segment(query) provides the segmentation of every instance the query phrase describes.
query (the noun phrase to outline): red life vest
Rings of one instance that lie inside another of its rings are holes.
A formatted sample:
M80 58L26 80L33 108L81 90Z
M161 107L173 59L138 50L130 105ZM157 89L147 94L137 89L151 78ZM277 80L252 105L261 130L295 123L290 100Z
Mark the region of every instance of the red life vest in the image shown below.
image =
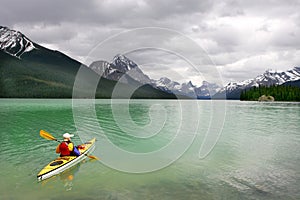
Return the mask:
M61 143L59 147L60 151L60 156L70 156L71 152L69 151L68 146L69 143L65 141Z

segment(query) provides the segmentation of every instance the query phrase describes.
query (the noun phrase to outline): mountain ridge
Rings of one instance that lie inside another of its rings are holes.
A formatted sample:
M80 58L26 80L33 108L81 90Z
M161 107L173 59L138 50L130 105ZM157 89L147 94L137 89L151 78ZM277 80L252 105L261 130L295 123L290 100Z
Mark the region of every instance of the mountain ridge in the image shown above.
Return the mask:
M88 67L92 69L97 73L108 79L125 83L129 83L132 82L132 79L142 84L147 84L153 86L153 87L165 92L172 93L179 96L186 96L190 98L199 99L210 99L212 95L216 93L220 87L213 83L208 83L207 81L203 81L203 84L199 87L196 86L190 81L181 84L166 77L162 77L158 80L151 79L145 74L143 72L136 63L124 55L118 54L112 59L114 60L110 63L106 61L96 61L92 62Z
M129 90L130 87L141 88L140 94L147 94L144 98L174 98L174 94L177 96L184 96L197 99L224 99L224 95L228 99L239 99L242 91L253 87L277 85L294 85L299 86L300 74L300 67L294 67L293 69L285 71L278 71L268 70L254 78L245 80L241 82L230 82L226 86L221 87L213 83L203 81L201 86L196 86L190 81L183 83L179 83L166 77L162 77L157 80L153 80L142 71L136 63L128 58L124 55L118 54L113 58L112 62L102 61L95 61L91 65L87 66L68 56L61 52L46 48L32 41L19 31L12 30L4 26L0 26L0 97L7 97L66 97L70 98L72 95L72 90L78 69L82 66L86 72L90 76L95 78L100 75L102 75L100 82L105 85L98 85L96 98L110 98L114 87L118 81L121 85ZM32 92L26 90L26 85L31 87ZM134 98L142 98L137 93ZM149 90L157 94L153 96ZM101 88L104 86L107 90ZM33 87L35 85L40 88ZM57 90L55 95L55 87ZM46 91L45 93L42 88Z
M38 44L33 42L20 32L8 29L7 27L1 26L0 39L0 98L72 98L75 80L79 69L85 73L86 78L78 81L88 87L93 87L94 82L90 80L97 80L100 78L95 94L90 94L82 89L80 91L81 95L77 98L111 98L114 88L117 83L116 81L109 80L103 77L99 77L94 71L83 64L59 51L48 49ZM177 98L172 94L166 93L149 86L138 86L130 98ZM124 93L116 95L116 98L128 98L125 94L127 92L131 92L134 87L127 84L118 84Z
M284 84L288 82L292 82L300 80L300 67L293 67L295 68L285 71L278 71L270 70L270 69L252 79L248 79L241 82L231 82L229 83L214 95L214 98L218 99L219 98L224 99L222 98L226 95L227 100L228 99L239 99L242 91L245 90L255 87L264 86L280 85Z

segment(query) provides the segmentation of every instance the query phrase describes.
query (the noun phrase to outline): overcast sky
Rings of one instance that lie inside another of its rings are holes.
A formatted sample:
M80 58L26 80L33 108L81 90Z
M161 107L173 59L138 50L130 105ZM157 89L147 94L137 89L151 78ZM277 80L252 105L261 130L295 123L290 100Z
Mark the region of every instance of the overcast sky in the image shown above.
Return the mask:
M97 1L93 0L48 0L1 0L0 15L0 24L22 32L33 41L49 48L58 50L88 65L94 60L104 59L109 60L117 53L125 54L139 64L144 72L154 79L164 76L180 81L192 80L196 84L200 84L202 80L211 80L216 68L219 70L224 83L252 78L262 73L267 69L286 70L300 65L300 0L254 0L237 1L173 0L140 0L101 0ZM157 27L144 29L142 27ZM205 73L206 69L212 73Z

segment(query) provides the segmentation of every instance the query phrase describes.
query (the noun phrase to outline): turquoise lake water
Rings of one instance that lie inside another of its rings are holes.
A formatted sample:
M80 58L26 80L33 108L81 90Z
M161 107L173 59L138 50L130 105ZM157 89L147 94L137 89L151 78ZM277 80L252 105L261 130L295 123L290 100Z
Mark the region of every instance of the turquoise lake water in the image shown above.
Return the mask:
M231 101L211 101L137 100L125 101L95 100L95 104L86 103L87 99L72 105L72 100L0 99L0 127L2 160L0 167L0 199L60 199L64 198L81 199L270 199L300 199L300 103L266 103ZM43 167L57 156L55 152L56 142L43 139L38 134L42 128L61 140L62 133L69 132L75 134L73 141L77 144L92 137L97 137L96 150L92 153L101 159L99 161L87 160L61 174L41 182L37 182L36 175ZM95 116L90 114L95 110Z

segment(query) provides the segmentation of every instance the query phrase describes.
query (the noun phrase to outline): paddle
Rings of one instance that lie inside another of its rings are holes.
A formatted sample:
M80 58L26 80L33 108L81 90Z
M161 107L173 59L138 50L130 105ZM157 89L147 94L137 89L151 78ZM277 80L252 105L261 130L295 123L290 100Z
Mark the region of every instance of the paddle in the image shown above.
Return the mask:
M56 141L60 143L60 141L59 141L49 133L43 130L40 130L40 136L45 139L50 140ZM95 156L91 155L83 154L86 156L92 159L99 160L99 158Z
M49 133L43 130L40 130L40 136L48 140L52 140L56 141L60 143L60 141L59 141L55 138Z

